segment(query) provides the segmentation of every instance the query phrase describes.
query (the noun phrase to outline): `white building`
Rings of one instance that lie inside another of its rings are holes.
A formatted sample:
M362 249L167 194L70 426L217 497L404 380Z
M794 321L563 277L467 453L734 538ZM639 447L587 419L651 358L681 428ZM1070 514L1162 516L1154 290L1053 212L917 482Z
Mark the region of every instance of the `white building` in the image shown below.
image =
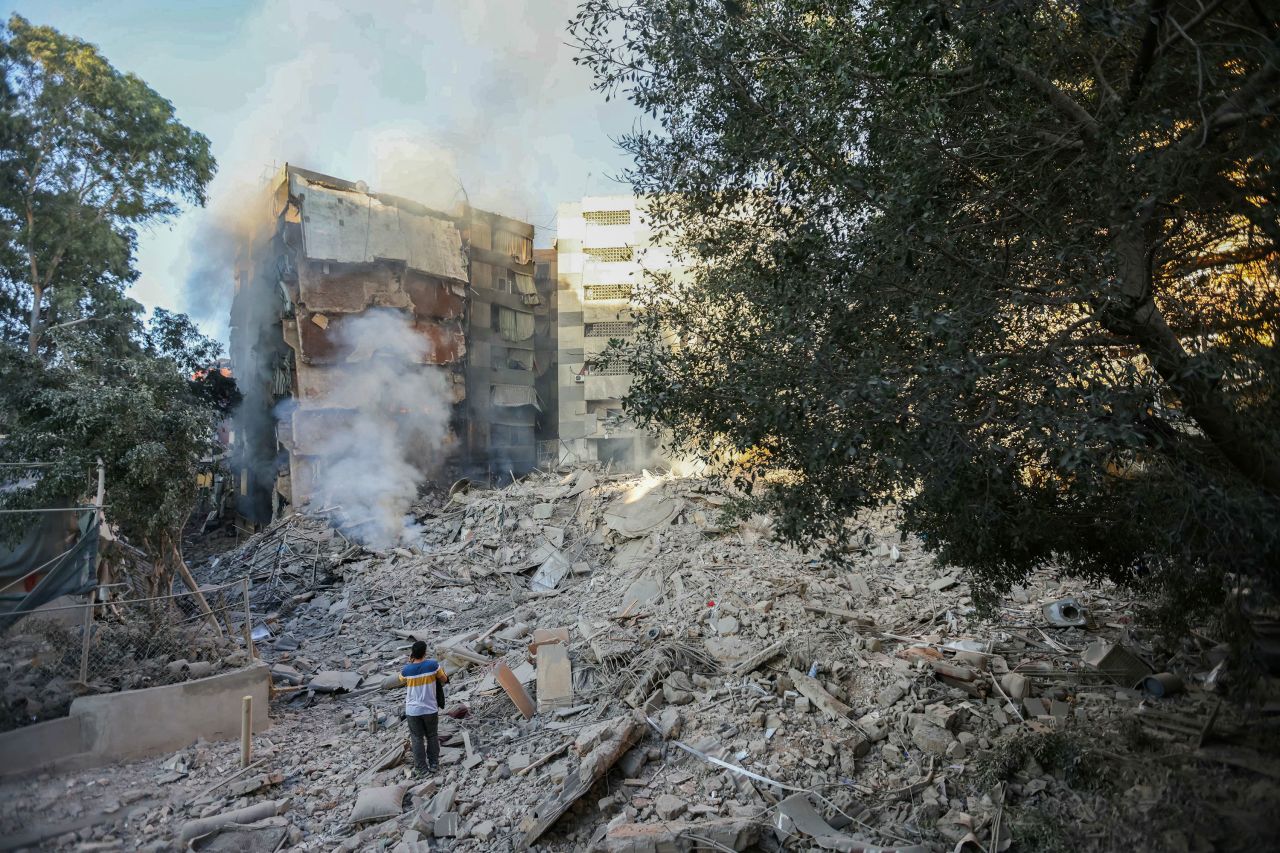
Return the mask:
M560 462L601 461L625 468L661 462L656 442L624 416L621 400L631 385L631 375L624 367L588 368L586 363L606 349L610 338L627 338L635 331L631 297L645 270L668 269L675 267L670 249L655 244L642 208L643 200L632 196L599 196L559 205L557 227L559 430Z

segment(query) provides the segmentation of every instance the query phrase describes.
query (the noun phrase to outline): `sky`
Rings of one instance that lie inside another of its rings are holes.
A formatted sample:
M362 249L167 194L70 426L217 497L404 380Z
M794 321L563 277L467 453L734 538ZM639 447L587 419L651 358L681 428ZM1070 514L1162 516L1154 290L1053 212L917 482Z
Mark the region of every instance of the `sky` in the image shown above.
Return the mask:
M224 341L233 283L216 250L219 221L234 217L243 199L286 162L351 180L365 180L371 188L447 208L464 194L474 205L535 223L540 246L554 234L556 204L583 196L629 192L617 179L628 163L613 141L632 127L637 115L627 104L592 91L590 72L575 64L565 25L573 12L574 0L354 0L342 3L331 0L183 0L174 4L136 0L15 0L7 10L95 44L116 68L135 73L175 106L178 119L209 137L219 168L206 206L141 234L137 262L141 275L131 294L149 308L159 306L192 314L204 331Z

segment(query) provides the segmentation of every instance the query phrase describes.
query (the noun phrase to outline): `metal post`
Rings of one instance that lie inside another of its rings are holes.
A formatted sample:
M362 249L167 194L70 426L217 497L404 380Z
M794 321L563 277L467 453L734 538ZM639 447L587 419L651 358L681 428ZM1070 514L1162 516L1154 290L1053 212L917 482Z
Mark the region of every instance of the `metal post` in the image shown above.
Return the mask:
M250 578L246 575L242 582L245 617L243 632L248 656L250 663L254 660L256 656L252 638L252 619L250 607Z
M86 603L82 631L82 645L79 676L79 682L87 684L90 643L93 619L93 599L91 595Z

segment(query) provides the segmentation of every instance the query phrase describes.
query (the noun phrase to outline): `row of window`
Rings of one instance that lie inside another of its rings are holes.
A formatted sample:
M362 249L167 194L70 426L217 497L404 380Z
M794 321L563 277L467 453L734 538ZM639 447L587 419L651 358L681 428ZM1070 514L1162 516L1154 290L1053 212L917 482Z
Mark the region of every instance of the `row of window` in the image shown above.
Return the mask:
M528 263L532 260L533 242L531 238L500 230L493 235L494 251L510 256L519 263Z
M584 332L585 337L623 338L631 336L634 328L634 323L625 321L601 321L603 322L585 323Z
M601 262L628 262L634 259L634 247L624 246L622 247L596 247L583 249L584 254L590 259Z
M529 371L534 370L534 355L533 351L494 346L491 351L491 367L514 370Z
M510 341L524 341L530 339L534 333L534 315L495 304L491 304L490 328L500 334L503 339Z
M587 211L582 214L586 223L594 225L626 225L631 223L631 210L621 210Z
M622 363L613 363L606 366L595 365L584 371L586 375L599 376L607 376L630 375L632 371L629 365Z
M629 284L595 284L584 286L584 300L589 301L620 300L630 300L633 290L633 286Z

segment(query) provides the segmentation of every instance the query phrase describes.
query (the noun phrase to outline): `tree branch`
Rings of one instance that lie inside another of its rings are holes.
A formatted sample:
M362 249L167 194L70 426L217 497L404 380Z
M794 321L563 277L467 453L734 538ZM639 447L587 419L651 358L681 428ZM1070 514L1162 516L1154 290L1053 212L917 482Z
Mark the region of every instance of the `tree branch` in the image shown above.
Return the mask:
M1052 82L1023 65L1011 62L1006 64L1018 77L1046 96L1055 109L1078 126L1082 135L1090 140L1096 138L1099 129L1096 119L1078 103Z
M1147 25L1135 64L1130 77L1129 88L1126 99L1130 104L1136 99L1147 74L1151 68L1157 53L1160 32L1168 6L1168 0L1153 0L1148 12Z

